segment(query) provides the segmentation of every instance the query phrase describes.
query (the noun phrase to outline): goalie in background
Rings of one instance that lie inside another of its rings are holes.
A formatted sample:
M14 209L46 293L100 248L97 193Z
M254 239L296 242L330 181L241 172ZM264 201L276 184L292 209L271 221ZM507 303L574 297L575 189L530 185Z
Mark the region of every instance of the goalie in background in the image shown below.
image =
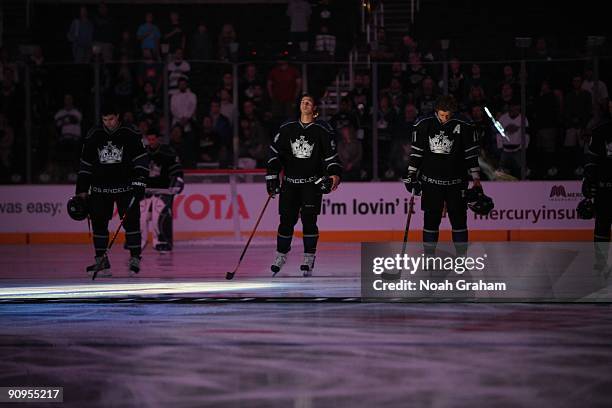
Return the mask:
M174 195L182 192L184 185L182 167L178 156L172 147L161 143L159 133L155 130L151 130L146 134L147 144L147 151L149 158L149 169L145 197L140 203L140 226L142 234L141 245L143 249L146 246L150 224L153 237L153 246L156 251L163 252L170 252L173 247L173 216L172 212Z

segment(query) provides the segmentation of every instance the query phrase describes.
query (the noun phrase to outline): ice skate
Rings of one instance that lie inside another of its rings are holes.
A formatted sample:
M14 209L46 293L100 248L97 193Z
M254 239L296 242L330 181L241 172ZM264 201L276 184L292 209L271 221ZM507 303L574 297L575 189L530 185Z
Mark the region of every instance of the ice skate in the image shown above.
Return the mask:
M276 258L271 266L271 270L274 276L280 271L286 262L287 258L287 254L282 254L284 253L277 252Z
M95 257L95 263L86 267L87 274L91 279L97 267L100 268L97 274L97 277L111 277L112 275L110 269L110 264L109 260L107 256Z
M131 256L128 262L129 269L129 273L131 277L134 276L139 273L140 269L141 256Z
M315 258L316 258L315 254L306 253L305 252L303 261L301 267L300 265L300 269L302 272L304 277L308 277L312 276L312 272L314 267Z

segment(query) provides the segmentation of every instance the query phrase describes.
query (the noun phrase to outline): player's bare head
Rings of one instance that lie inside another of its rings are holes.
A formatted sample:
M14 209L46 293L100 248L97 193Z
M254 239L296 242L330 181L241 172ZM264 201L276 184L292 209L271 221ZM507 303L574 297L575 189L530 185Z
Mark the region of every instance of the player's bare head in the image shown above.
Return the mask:
M315 98L311 95L306 93L300 97L300 101L299 105L300 109L300 114L303 115L317 117L317 106Z
M154 149L158 147L160 143L159 133L156 129L152 129L147 132L146 137L149 148Z
M445 123L449 121L454 113L457 109L457 103L455 99L452 95L445 95L438 98L436 102L435 107L436 114L441 123Z
M114 104L108 103L103 105L101 110L102 122L105 127L109 129L115 129L119 124L119 119L120 111Z

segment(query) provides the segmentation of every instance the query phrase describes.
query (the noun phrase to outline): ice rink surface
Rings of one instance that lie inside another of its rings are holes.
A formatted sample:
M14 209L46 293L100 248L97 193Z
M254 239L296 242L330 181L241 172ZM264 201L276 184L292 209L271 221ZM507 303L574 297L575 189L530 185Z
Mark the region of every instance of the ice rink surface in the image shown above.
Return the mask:
M242 248L238 245L179 245L171 256L145 252L141 277L128 279L125 252L119 247L112 250L113 277L88 281L82 268L92 260L89 245L0 246L0 386L64 386L64 406L79 407L446 407L610 407L612 399L612 307L608 304L510 304L358 303L355 298L359 296L359 245L350 244L324 244L319 251L314 278L299 277L301 254L297 245L282 275L272 280L268 269L274 246L269 242L255 242L232 282L224 281L225 272L233 269ZM310 301L248 301L253 298L280 297L307 297ZM241 301L210 301L240 296ZM28 303L14 303L27 296ZM46 406L39 404L18 404L22 406ZM331 297L345 300L329 302Z

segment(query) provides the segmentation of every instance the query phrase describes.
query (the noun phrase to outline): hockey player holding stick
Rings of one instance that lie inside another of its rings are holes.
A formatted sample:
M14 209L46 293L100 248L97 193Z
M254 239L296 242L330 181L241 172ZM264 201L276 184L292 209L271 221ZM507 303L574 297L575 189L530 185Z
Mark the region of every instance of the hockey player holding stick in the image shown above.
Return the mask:
M279 204L280 224L278 228L276 257L270 268L274 275L279 272L285 263L290 250L295 225L300 217L303 227L304 258L300 268L304 276L311 276L314 266L316 249L319 233L317 225L317 217L321 210L322 194L336 190L340 182L342 169L336 149L333 130L327 122L315 119L318 115L315 100L310 94L303 94L299 101L300 119L285 123L281 126L270 147L270 156L267 167L266 180L268 195L280 193ZM285 173L281 184L281 171Z
M156 251L163 252L168 252L172 250L173 243L172 224L172 208L174 195L180 193L184 186L182 167L178 156L172 147L160 143L160 136L156 130L152 130L145 135L148 143L147 150L149 157L149 171L147 181L147 188L145 192L145 197L140 203L140 225L142 237L141 245L144 250L147 240L149 221L152 225L153 239L153 246Z
M411 193L417 193L422 188L421 208L424 212L423 242L426 256L434 256L443 210L446 205L452 228L452 237L458 257L466 255L468 236L467 223L468 200L473 203L475 211L488 212L492 207L492 202L483 194L480 182L480 169L478 163L479 145L473 125L452 117L458 105L452 96L441 96L436 103L434 115L417 122L412 139L412 150L406 175L403 179L406 189ZM473 188L467 191L468 177L473 179ZM482 202L481 197L487 198Z
M119 110L110 105L102 108L102 125L93 127L86 136L83 145L75 193L88 201L93 233L93 239L96 257L95 264L88 266L86 270L90 276L96 271L102 276L110 276L110 263L106 253L109 237L108 226L116 202L121 219L127 213L123 225L126 235L127 248L130 250L129 269L131 275L140 272L141 236L139 226L139 208L137 204L129 206L133 198L137 202L144 197L146 176L149 170L149 159L142 143L141 135L135 127L122 125L119 120Z

